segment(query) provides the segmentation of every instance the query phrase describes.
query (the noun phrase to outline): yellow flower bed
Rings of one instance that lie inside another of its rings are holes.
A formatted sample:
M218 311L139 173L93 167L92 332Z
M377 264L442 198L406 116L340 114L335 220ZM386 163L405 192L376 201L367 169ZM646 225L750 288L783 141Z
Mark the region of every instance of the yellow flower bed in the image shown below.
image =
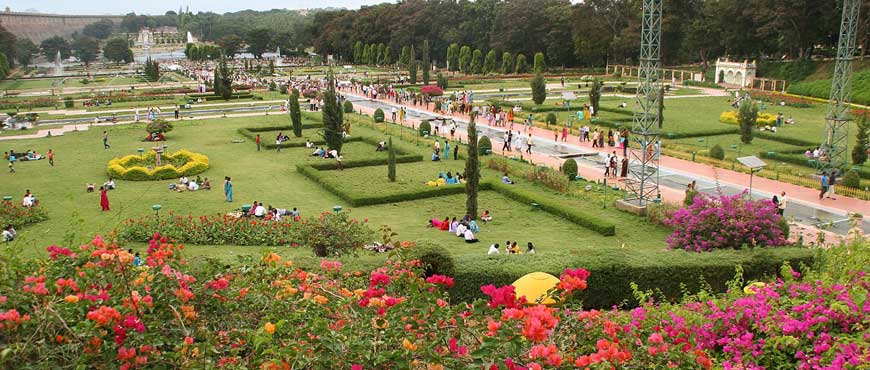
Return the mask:
M173 153L163 153L161 159L163 165L154 167L156 154L154 149L142 155L129 155L109 160L107 171L109 176L118 179L137 181L162 180L194 175L204 172L209 168L209 158L205 155L182 149Z
M775 124L777 116L775 114L763 113L758 113L756 123L756 127L761 127L769 125L772 126ZM719 118L720 122L733 125L738 125L738 111L726 111L721 114Z

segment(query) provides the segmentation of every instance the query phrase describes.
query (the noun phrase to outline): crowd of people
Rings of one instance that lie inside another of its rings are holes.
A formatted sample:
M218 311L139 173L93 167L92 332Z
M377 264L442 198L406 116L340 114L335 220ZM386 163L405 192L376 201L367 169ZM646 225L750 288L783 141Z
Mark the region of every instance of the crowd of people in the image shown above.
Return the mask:
M169 190L173 190L178 192L189 191L207 190L211 190L211 186L210 181L208 178L203 179L199 176L192 180L186 176L182 175L179 179L177 183L170 183L168 186Z
M446 217L442 220L435 218L430 219L428 223L428 227L434 228L442 231L446 231L459 237L463 238L466 243L475 243L479 242L475 234L480 232L480 228L476 221L466 214L462 219ZM487 217L491 220L491 216Z
M444 172L439 172L437 179L428 181L425 183L427 186L434 187L449 185L460 184L465 184L465 178L463 174L457 170L455 174L449 171L445 174Z
M519 247L517 241L509 241L509 240L505 242L505 254L523 254L522 250ZM487 254L489 255L502 254L499 243L493 243L489 248ZM526 254L536 254L534 246L532 242L528 242L527 247Z
M266 206L261 202L255 201L252 202L250 209L243 216L261 218L266 220L281 221L288 217L293 221L298 221L301 219L299 210L295 207L290 210L282 208L277 208L270 205Z

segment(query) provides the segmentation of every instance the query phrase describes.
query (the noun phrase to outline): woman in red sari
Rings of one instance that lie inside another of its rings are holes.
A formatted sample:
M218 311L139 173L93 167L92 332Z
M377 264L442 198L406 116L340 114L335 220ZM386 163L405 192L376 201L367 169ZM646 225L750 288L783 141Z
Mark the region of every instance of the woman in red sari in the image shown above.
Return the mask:
M100 204L103 212L104 211L109 211L110 209L109 205L109 201L105 187L100 187Z

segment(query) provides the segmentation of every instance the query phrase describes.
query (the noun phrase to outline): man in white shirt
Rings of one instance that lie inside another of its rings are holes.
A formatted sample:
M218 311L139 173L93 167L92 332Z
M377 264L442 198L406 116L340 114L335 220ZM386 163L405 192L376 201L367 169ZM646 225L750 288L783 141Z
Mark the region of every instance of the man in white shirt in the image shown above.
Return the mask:
M466 230L467 230L467 226L466 226L462 223L460 223L456 228L456 236L461 237L463 237Z
M199 188L199 184L198 184L194 181L190 181L188 184L188 190L191 191L197 191Z
M466 229L464 232L464 238L466 243L477 243L478 241L470 229Z
M496 254L500 254L499 250L499 246L496 242L496 244L493 244L490 246L487 254L490 255Z
M186 176L182 176L179 180L179 183L183 185L187 185L189 184L189 180Z
M782 191L779 199L779 203L777 209L777 213L781 216L783 216L787 205L787 199L786 192Z
M266 215L266 211L267 212L265 207L263 207L262 202L260 205L259 203L255 209L254 214L257 217L263 217Z
M15 229L10 225L8 225L2 232L2 239L4 242L8 242L14 240L16 233Z

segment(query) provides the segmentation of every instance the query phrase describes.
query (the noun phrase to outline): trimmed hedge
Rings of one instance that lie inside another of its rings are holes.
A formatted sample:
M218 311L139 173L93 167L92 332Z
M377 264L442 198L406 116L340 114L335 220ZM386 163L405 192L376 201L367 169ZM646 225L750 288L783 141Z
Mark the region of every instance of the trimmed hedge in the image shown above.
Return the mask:
M195 99L198 98L218 98L222 99L222 97L213 93L192 93L187 95L187 97ZM242 99L253 98L253 93L245 91L243 92L233 92L231 99Z
M492 151L492 145L491 140L487 137L488 136L482 135L478 141L478 151L479 155L489 155Z
M384 116L384 112L382 109L378 108L374 111L373 118L376 123L379 123L384 122L385 117Z
M691 132L686 132L674 133L672 132L662 133L662 137L668 139L677 139L699 137L713 136L735 134L739 134L739 128L730 127L728 128L722 128Z
M757 131L752 134L757 137L763 139L777 142L792 145L799 146L803 148L801 151L802 152L808 148L812 148L816 147L820 144L817 142L808 141L796 138L787 137L769 132L765 131Z
M284 131L293 132L293 127L289 125L285 126L268 126L248 128L243 127L238 129L237 132L250 140L255 140L257 134L261 132ZM282 144L281 148L305 147L305 142L289 142ZM273 141L267 140L263 140L260 145L266 149L276 149L277 145ZM315 123L311 123L309 124L303 124L301 129L310 129L321 128L323 124ZM314 145L325 145L325 141L321 140L313 140ZM352 137L346 139L345 142L358 141L361 139Z
M484 298L478 287L486 284L507 285L529 272L540 271L558 276L565 268L585 268L591 273L588 283L588 289L580 295L586 308L608 309L620 305L631 307L636 305L630 284L636 282L641 290L653 290L661 300L676 300L682 297L684 292L697 292L706 285L718 292L724 292L727 288L726 283L734 278L736 265L742 266L744 280L757 280L778 275L783 262L788 261L793 266L812 265L814 259L812 250L796 248L767 248L738 251L723 251L700 253L680 251L656 252L605 249L581 253L571 253L559 251L540 251L536 254L482 256L469 254L454 258L457 270L454 276L456 284L450 291L452 300L458 302Z
M611 236L615 235L615 225L596 216L572 208L556 201L536 196L536 195L500 182L485 181L480 183L482 185L486 184L487 187L499 193L517 201L528 204L533 203L538 203L544 211L564 218L569 221L594 231L604 236Z
M130 155L110 160L107 169L108 175L113 178L134 181L142 181L161 180L178 178L182 176L192 176L206 171L209 167L209 160L207 156L186 150L180 150L173 153L166 153L162 155L162 161L167 164L154 168L149 168L144 165L154 164L156 155L153 150L141 155ZM175 166L175 164L181 164L180 168Z
M575 180L578 173L578 167L577 162L573 158L569 158L563 163L561 168L562 172L566 175L569 181Z

